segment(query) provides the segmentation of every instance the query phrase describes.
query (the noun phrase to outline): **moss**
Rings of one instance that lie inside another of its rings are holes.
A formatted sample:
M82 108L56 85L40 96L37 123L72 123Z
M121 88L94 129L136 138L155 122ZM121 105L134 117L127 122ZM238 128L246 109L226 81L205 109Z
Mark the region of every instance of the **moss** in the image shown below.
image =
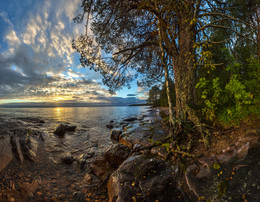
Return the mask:
M165 143L161 145L161 146L166 148L167 152L170 152L170 143Z
M226 180L222 180L224 181L220 181L217 187L218 189L219 195L221 196L225 195L228 187L228 181Z
M213 169L218 170L220 169L220 165L218 163L214 163L212 166Z

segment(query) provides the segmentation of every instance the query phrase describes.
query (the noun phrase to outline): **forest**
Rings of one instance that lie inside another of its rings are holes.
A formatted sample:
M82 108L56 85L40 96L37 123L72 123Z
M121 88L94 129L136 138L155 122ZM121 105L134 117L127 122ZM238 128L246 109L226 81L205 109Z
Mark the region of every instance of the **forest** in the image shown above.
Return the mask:
M206 147L209 147L210 127L230 128L239 126L243 123L251 125L259 118L260 56L260 2L247 0L129 0L125 1L111 0L82 0L83 13L78 15L74 20L79 23L84 23L87 31L73 41L73 46L81 55L80 61L82 66L90 68L101 73L103 77L103 81L108 87L111 94L125 86L129 86L132 81L136 80L139 86L148 86L150 90L150 96L148 100L156 102L152 104L167 106L169 110L169 125L173 130L176 136L180 135L185 136L182 129L189 125L200 134ZM164 98L163 103L158 102L160 87Z

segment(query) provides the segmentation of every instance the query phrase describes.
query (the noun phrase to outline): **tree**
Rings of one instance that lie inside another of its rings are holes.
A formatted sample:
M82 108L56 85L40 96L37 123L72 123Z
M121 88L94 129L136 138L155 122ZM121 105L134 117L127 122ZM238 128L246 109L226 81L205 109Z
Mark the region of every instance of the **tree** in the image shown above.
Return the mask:
M165 81L160 92L160 99L159 97L160 106L165 107L169 107L168 101L167 90L166 84ZM174 103L172 103L175 108L176 104L176 98L175 98L176 96L175 95L174 84L172 80L170 80L170 86L169 84L171 91L170 97L172 98L173 102Z
M160 90L158 86L153 86L149 91L148 103L153 105L154 106L159 106Z
M84 10L84 14L78 19L82 20L85 14L92 17L90 25L93 32L93 36L86 34L81 36L73 42L73 46L81 55L81 64L84 66L91 66L95 71L100 71L104 78L104 83L110 87L111 92L129 83L136 75L131 75L131 69L144 75L148 75L144 80L150 82L160 78L164 74L169 102L170 118L171 124L177 128L182 127L182 124L189 120L193 122L207 145L207 139L208 131L202 127L201 121L191 106L196 105L196 79L197 72L196 59L195 55L201 50L201 45L207 43L213 43L208 36L210 32L219 29L226 30L240 36L244 35L233 29L235 23L241 23L242 20L235 18L230 11L230 4L228 1L214 0L190 0L186 1L182 0L129 0L125 1L111 0L83 0L82 6ZM170 95L169 80L172 71L174 74L176 99L176 120L173 116L173 107Z

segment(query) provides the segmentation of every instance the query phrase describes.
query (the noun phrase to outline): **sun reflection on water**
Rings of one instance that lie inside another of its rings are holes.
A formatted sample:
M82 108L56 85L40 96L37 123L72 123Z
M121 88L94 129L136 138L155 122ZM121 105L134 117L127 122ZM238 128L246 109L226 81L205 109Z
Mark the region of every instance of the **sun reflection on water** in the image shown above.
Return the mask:
M63 112L63 108L59 107L55 107L57 108L54 108L54 118L59 121L63 121L63 115L62 117Z

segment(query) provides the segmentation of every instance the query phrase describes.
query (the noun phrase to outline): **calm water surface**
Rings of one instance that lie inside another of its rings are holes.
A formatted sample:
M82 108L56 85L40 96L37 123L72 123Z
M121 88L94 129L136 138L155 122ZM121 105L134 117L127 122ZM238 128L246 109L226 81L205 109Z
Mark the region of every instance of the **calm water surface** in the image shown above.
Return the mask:
M93 147L101 151L107 148L111 144L110 137L110 130L106 126L112 119L115 125L120 126L119 122L123 119L129 117L147 113L149 107L141 106L134 106L132 107L126 106L120 107L68 107L46 108L0 108L0 116L5 119L14 119L21 120L28 123L30 127L34 127L44 132L48 135L48 139L45 143L45 148L56 161L59 157L54 154L58 154L66 152L70 152L76 155L78 155L83 152L89 151ZM60 138L53 134L53 132L60 123L65 123L77 125L77 129L76 132L65 134L64 138ZM31 125L30 120L25 118L38 118L46 122L43 124L38 124Z
M131 107L127 106L123 106L121 107L67 107L45 108L0 108L0 115L7 117L15 117L13 118L22 117L30 117L46 119L52 119L59 122L82 123L90 122L90 124L95 122L95 124L100 123L100 124L109 122L111 120L119 120L131 116L135 116L139 114L147 112L148 107L142 106L135 106Z

